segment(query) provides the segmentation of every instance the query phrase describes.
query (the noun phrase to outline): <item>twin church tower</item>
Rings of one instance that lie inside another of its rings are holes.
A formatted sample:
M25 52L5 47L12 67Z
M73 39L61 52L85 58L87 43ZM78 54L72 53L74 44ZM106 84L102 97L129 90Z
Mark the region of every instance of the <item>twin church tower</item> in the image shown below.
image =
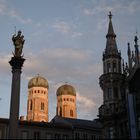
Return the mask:
M37 75L29 81L28 86L28 93L27 112L27 120L29 121L48 122L49 118L48 113L48 107L49 101L48 97L49 85L47 80L43 77L39 75ZM64 84L58 88L56 93L57 97L57 102L56 115L63 117L70 118L77 118L76 105L76 92L73 86L66 84Z

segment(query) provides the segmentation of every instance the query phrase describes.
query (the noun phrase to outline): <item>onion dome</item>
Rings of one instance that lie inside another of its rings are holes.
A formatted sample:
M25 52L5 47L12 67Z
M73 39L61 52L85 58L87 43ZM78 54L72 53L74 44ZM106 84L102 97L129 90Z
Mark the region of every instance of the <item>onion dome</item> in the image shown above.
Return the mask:
M39 75L38 75L34 77L29 81L28 86L28 88L36 87L40 87L49 88L48 81L43 77Z
M57 96L64 95L71 95L76 96L76 91L74 87L70 85L66 84L61 86L57 89L57 94L56 92Z

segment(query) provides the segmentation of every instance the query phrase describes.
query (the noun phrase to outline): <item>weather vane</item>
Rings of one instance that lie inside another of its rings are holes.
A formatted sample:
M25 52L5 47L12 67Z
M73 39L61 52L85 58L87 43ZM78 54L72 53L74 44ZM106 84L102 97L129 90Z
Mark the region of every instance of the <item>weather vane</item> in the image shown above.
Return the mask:
M22 56L22 51L25 40L24 41L24 36L20 34L23 33L19 30L16 36L16 32L12 37L13 44L15 47L15 52L12 54L16 57L22 57L21 54ZM16 30L16 29L15 28L15 30Z

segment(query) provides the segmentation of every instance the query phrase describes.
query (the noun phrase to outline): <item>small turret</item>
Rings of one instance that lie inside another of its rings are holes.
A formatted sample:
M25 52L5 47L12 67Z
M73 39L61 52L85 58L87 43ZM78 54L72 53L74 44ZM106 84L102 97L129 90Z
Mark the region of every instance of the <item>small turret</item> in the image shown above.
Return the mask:
M131 72L132 66L132 55L130 47L130 43L128 43L128 52L127 50L128 58L128 63L129 69Z
M134 38L135 45L134 43L135 51L135 61L137 67L139 64L140 59L139 61L140 57L139 59L139 53L138 42L137 31L136 33L136 36Z

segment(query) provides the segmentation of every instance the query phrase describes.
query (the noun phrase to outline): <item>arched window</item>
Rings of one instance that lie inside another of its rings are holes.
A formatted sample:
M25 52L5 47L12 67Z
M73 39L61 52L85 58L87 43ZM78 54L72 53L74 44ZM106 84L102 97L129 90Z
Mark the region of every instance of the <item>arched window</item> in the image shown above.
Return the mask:
M140 132L140 116L138 116L138 129Z
M66 117L65 114L66 116L67 106L67 105L63 105L63 116Z
M115 87L113 89L114 94L114 98L118 98L118 89L119 88Z
M73 117L73 110L70 110L70 116Z
M114 137L114 128L113 127L109 127L109 135L110 139L113 139Z
M30 102L30 110L32 110L32 99Z
M41 103L41 110L44 110L44 103Z
M107 72L111 72L111 67L110 63L107 63Z
M121 62L119 60L118 65L118 71L121 72Z
M62 108L60 106L60 111L59 115L62 116Z
M113 72L117 72L117 69L116 62L113 62Z
M112 95L112 88L107 88L107 95L108 99L111 99Z

